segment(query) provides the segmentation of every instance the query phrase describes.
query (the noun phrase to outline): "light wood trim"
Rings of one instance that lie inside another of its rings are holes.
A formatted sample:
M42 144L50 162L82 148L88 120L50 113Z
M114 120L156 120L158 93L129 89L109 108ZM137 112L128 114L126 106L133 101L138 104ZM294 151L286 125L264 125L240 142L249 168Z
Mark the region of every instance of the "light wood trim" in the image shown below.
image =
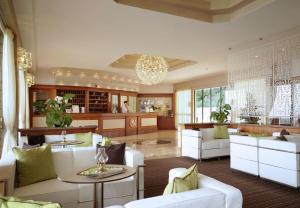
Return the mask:
M175 95L172 93L146 93L142 94L138 94L137 97L172 97Z
M177 16L185 17L202 21L209 22L213 22L228 21L232 18L233 14L240 10L244 9L248 9L249 11L253 11L253 7L255 8L259 8L266 5L268 3L270 3L274 0L268 0L264 1L260 0L251 0L227 1L227 4L223 4L226 6L218 7L217 9L213 9L209 1L203 0L189 0L184 1L180 0L162 0L158 1L148 0L115 0L117 3L140 8L151 10L159 12L171 14ZM251 7L247 8L252 3ZM223 15L223 17L219 16Z

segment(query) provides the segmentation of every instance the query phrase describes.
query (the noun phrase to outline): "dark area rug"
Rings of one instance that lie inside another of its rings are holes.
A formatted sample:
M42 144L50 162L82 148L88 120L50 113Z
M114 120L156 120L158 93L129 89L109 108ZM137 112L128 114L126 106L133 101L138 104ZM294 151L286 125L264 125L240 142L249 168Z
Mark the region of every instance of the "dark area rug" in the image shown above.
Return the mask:
M233 186L242 191L244 208L300 208L300 190L289 187L272 182L261 179L257 177L236 171L230 170L230 161L227 157L220 160L208 160L200 162L186 157L179 157L177 158L173 158L149 160L144 161L146 165L145 172L145 197L149 197L161 195L168 181L168 173L170 169L178 167L189 167L195 163L197 163L199 172L206 175Z

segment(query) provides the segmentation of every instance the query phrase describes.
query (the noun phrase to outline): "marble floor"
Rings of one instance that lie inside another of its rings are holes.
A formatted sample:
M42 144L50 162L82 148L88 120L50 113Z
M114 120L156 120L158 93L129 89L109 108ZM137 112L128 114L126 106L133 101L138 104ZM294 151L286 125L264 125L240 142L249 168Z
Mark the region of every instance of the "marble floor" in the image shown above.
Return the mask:
M153 133L144 134L128 136L121 137L117 137L112 139L113 141L122 142L126 142L126 145L138 150L145 154L145 160L150 159L168 158L173 157L177 157L181 156L181 147L180 149L181 142L179 134L176 130L166 130L164 131L160 131Z

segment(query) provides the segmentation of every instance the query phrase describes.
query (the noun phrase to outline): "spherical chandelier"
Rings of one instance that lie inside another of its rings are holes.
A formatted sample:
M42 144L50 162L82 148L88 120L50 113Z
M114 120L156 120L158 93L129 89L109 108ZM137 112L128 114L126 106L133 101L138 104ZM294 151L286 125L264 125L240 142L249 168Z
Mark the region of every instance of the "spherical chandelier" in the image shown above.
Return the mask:
M140 80L145 84L150 85L154 85L159 83L164 80L168 71L168 66L164 58L159 56L156 56L142 55L138 60L136 64L136 73Z

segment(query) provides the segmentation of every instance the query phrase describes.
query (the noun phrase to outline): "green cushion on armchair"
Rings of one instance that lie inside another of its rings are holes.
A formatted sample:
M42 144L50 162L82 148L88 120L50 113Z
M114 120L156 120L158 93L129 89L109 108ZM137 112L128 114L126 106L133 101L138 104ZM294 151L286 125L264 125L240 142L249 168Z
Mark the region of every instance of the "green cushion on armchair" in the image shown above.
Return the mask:
M17 198L11 197L0 197L0 208L61 208L61 206L59 203L45 202L36 201L30 200L22 200Z
M229 139L229 135L227 126L225 125L214 125L214 138L217 139Z
M47 144L40 147L33 148L29 149L23 149L16 147L13 148L13 152L16 158L17 172L17 184L19 187L29 185L38 182L56 178L57 176L55 171L54 166L51 149L51 145Z
M77 147L85 147L92 146L93 144L93 136L92 132L87 132L89 133L76 133L75 135L75 139L84 143L77 145Z

